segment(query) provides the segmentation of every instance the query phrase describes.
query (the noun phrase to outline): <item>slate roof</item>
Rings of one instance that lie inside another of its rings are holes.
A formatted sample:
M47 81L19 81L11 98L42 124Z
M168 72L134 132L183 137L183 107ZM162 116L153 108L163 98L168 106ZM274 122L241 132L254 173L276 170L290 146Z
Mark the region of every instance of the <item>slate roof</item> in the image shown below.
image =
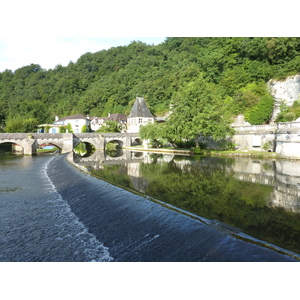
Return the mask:
M110 120L119 122L122 121L126 121L127 119L126 115L118 113L116 114L112 114L107 118Z
M92 121L96 120L94 121L103 120L105 121L109 119L108 117L93 117L92 120Z
M61 121L73 119L82 119L86 120L87 118L80 114L78 114L76 115L64 117L56 121Z
M128 118L140 117L147 118L154 118L154 117L151 113L144 100L144 98L140 97L136 97L136 100L129 115L128 114Z
M124 121L123 122L127 121L127 119L126 115L118 113L114 114L111 114L107 117L95 117L91 120L97 122L99 121L97 120L102 120L106 121L108 120L120 122Z

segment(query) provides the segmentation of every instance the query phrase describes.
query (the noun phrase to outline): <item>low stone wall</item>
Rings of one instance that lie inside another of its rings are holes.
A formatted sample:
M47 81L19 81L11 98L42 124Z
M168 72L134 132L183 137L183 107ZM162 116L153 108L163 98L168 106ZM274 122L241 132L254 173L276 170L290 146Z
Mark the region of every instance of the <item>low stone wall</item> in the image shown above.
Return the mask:
M200 136L199 142L204 143L209 149L222 150L226 144L234 145L235 150L246 151L262 151L275 152L282 157L292 159L300 159L300 122L286 122L286 123L246 126L232 126L235 131L234 137L228 137L225 139L217 142L210 138Z

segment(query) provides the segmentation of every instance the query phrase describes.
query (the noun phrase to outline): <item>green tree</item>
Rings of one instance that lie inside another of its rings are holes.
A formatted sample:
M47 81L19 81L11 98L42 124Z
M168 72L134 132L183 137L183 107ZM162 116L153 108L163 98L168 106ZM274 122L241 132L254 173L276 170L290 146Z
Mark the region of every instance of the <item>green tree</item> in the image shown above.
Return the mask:
M154 144L156 148L160 148L162 146L163 140L163 136L166 134L163 132L163 128L161 124L155 123L150 123L144 126L141 126L139 131L139 135L141 139L149 140Z
M83 125L81 131L83 133L89 132L87 125Z
M9 133L27 133L36 132L38 123L38 121L34 118L23 119L22 117L18 116L17 117L8 119L6 123L6 132Z
M259 102L245 113L245 120L249 122L250 124L255 125L263 124L268 123L271 117L274 105L274 98L270 95L266 95L261 98Z
M66 127L64 126L60 126L59 129L59 133L66 133Z
M104 133L110 133L108 132L114 133L121 132L122 126L116 121L107 120L105 123L105 125L103 125L95 132Z
M196 80L188 83L178 91L172 100L172 113L166 123L174 128L174 136L177 135L178 137L188 139L195 137L196 147L199 147L198 137L201 134L205 136L210 136L216 140L224 138L227 134L231 133L230 122L229 116L226 112L226 108L218 90L214 84L208 83L201 74Z
M73 129L71 124L69 122L66 127L66 131L69 133L73 133Z
M207 82L213 83L221 89L223 98L231 101L230 112L232 116L246 111L259 102L255 90L247 88L247 84L257 83L261 80L265 83L272 78L283 79L290 75L294 75L300 72L300 37L257 37L253 38L233 37L172 37L166 39L164 43L154 46L135 41L129 45L117 47L92 53L85 53L74 63L70 63L65 67L58 65L53 69L45 70L39 65L32 64L13 71L6 70L0 74L0 123L3 124L8 116L21 115L24 119L31 118L37 119L40 124L52 122L53 116L58 113L62 115L89 114L93 116L105 116L109 113L124 113L131 110L130 101L138 95L146 97L156 116L163 116L169 109L170 102L177 92L190 83L196 81L202 71Z

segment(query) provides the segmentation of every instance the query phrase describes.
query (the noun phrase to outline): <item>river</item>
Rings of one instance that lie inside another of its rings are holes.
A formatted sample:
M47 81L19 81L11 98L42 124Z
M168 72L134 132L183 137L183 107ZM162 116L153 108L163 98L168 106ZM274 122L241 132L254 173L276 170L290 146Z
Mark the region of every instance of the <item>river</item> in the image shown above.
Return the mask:
M210 157L195 159L183 156L128 152L124 151L121 155L114 157L98 153L86 158L79 157L72 153L68 155L52 154L29 157L4 155L0 156L0 261L5 262L80 262L169 262L278 261L299 261L299 235L298 176L296 162L291 163L282 161L263 161L240 158L214 158ZM289 163L292 174L285 174Z

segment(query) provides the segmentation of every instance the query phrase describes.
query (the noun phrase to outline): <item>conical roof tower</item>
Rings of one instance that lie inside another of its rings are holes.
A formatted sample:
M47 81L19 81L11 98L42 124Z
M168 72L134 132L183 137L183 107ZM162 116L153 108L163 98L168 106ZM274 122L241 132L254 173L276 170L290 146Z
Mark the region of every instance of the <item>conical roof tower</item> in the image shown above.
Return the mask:
M128 118L137 118L135 117L144 118L154 118L146 104L143 97L136 97L136 100L133 106L129 115L128 114Z

